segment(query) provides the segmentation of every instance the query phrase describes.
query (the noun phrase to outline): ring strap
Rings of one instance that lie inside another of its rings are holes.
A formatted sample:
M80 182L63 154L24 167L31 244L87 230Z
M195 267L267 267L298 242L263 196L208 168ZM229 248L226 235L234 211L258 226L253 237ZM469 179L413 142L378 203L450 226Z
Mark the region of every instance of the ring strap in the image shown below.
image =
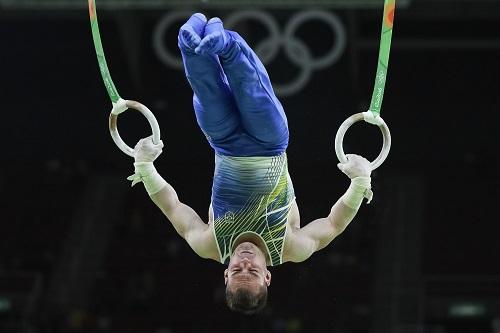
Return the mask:
M391 45L393 25L396 1L397 0L385 0L380 44L378 62L374 87L369 111L373 113L375 117L380 114L384 93L387 74Z
M101 40L98 23L96 9L95 0L88 0L90 20L93 39L98 61L101 74L102 77L109 96L113 104L117 103L121 99L115 86L112 80L107 64Z

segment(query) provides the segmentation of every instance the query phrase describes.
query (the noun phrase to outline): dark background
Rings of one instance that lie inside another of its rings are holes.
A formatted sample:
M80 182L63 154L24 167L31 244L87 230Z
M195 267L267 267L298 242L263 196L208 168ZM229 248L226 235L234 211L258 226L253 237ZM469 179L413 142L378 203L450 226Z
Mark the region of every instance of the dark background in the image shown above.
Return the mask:
M387 85L382 114L392 131L393 145L388 159L373 175L374 201L363 208L344 234L305 263L274 267L268 307L258 316L246 317L228 312L223 301L223 265L198 259L150 200L141 185L131 188L125 178L133 172L132 160L117 149L106 128L111 106L99 73L85 6L69 10L0 8L1 111L0 234L0 332L331 332L457 332L500 333L500 248L497 209L500 197L498 133L500 58L500 1L415 1L397 10ZM303 224L325 215L348 186L348 180L338 169L332 141L341 122L351 114L367 110L371 96L376 65L382 4L365 8L319 7L338 16L346 29L347 45L341 59L327 68L314 72L308 84L297 94L281 97L290 125L289 170L292 175ZM163 15L179 9L98 9L103 42L113 78L122 97L141 101L157 115L166 149L155 164L165 179L175 187L182 201L192 206L204 218L208 215L214 155L196 125L191 103L192 94L182 71L168 67L159 60L153 48L152 33ZM380 134L374 126L354 125L346 137L344 149L374 159L381 146ZM310 21L296 33L317 57L330 48L333 36L322 22ZM120 133L129 146L150 132L144 118L129 111L120 116ZM282 51L267 67L273 82L280 83L293 79L299 70ZM309 7L263 8L284 27L293 15ZM247 23L236 28L253 45L266 35L261 26ZM239 8L217 8L202 6L187 9L224 18ZM177 54L176 33L182 22L178 21L165 33L165 47Z

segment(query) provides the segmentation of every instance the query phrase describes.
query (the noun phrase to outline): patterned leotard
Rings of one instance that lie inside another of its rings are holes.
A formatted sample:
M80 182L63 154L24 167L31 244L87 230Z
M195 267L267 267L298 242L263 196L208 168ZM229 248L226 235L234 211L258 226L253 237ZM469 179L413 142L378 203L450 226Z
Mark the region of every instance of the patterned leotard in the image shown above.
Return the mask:
M287 157L284 153L278 156L262 157L235 157L216 154L216 159L212 195L212 204L214 215L214 232L220 256L220 261L227 264L234 249L235 242L240 235L251 233L258 235L264 242L271 261L270 264L274 266L282 263L283 248L286 232L288 214L295 198L293 187L287 168Z

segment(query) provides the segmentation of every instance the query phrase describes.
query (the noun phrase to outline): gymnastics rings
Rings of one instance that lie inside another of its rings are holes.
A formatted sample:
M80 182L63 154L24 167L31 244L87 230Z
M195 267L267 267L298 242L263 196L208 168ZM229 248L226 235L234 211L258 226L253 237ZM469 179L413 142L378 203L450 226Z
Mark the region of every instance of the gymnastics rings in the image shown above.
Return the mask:
M120 150L129 156L134 157L134 150L125 143L121 138L118 131L117 125L118 115L129 109L135 110L140 112L148 121L151 127L152 131L152 139L155 144L160 143L160 129L157 121L153 114L147 107L140 103L135 101L128 100L124 100L120 98L120 99L117 103L113 103L113 108L109 117L109 129L113 140Z
M359 121L363 120L367 122L378 126L382 132L383 138L383 146L381 151L377 158L371 163L372 170L374 170L380 166L386 159L389 153L391 145L391 135L388 127L383 119L378 115L374 116L372 111L365 112L354 114L344 121L337 132L335 139L335 149L338 160L342 163L346 163L348 161L343 149L343 140L346 133L350 126Z

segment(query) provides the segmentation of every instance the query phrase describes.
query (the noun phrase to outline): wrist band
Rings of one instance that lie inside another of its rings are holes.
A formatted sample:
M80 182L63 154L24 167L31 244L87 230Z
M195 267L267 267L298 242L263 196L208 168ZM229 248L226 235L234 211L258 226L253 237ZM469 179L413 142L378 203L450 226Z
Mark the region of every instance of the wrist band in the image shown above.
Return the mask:
M348 189L341 199L347 206L356 210L359 209L364 198L367 198L367 203L371 202L373 196L373 192L371 190L371 177L356 177L351 180L351 183Z
M150 196L155 194L159 192L167 183L159 174L153 164L153 162L135 162L134 165L135 169L135 173L127 178L128 180L132 181L132 186L140 182L143 183L147 192Z

